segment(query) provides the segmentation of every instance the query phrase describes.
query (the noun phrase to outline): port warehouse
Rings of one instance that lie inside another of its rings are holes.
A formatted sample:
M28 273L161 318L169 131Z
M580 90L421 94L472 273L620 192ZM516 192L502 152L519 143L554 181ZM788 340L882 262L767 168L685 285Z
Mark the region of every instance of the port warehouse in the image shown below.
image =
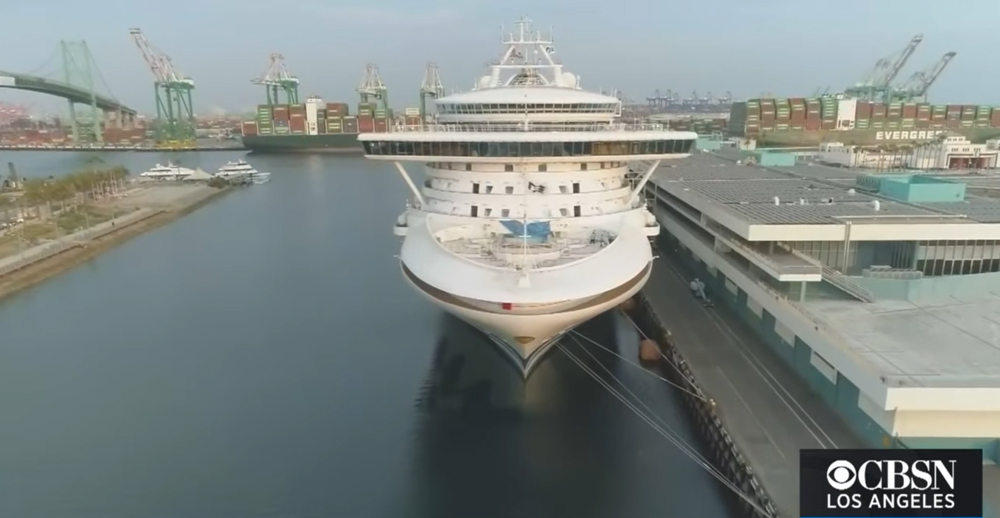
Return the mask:
M865 175L846 170L819 166L766 167L738 165L733 158L701 153L673 167L660 167L648 189L657 198L656 213L673 244L704 280L715 298L731 306L753 330L873 447L972 447L982 449L985 461L1000 463L1000 345L990 322L1000 310L995 294L1000 292L1000 203L968 194L963 183L909 175Z
M1000 108L978 105L948 105L898 102L882 103L832 96L826 96L821 98L757 99L734 103L730 111L729 130L732 135L751 137L767 131L815 132L822 131L874 130L897 132L917 130L972 129L1000 128Z

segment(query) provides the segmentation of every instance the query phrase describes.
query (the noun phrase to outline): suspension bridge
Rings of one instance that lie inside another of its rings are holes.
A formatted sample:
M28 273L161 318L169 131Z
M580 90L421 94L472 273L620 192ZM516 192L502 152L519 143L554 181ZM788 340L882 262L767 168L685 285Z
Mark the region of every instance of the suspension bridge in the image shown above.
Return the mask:
M132 127L137 112L118 101L104 79L85 41L62 41L45 62L35 69L26 73L19 73L0 70L0 88L4 88L35 92L62 98L67 100L72 135L75 142L103 142L102 129L108 127ZM103 87L103 93L98 91L98 86Z

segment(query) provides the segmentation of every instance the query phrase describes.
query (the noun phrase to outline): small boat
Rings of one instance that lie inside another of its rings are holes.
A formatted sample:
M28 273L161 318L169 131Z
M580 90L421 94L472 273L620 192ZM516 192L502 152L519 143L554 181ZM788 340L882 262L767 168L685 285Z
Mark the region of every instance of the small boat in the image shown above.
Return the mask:
M255 173L257 171L249 164L241 159L237 161L230 161L220 167L216 175L224 177L238 176Z
M141 173L139 177L168 180L175 180L182 179L194 173L194 170L182 167L176 164L170 163L163 165L157 163L154 167L145 172Z
M270 181L270 173L258 171L244 160L230 161L220 167L216 176L228 179L242 178L254 184L262 184Z

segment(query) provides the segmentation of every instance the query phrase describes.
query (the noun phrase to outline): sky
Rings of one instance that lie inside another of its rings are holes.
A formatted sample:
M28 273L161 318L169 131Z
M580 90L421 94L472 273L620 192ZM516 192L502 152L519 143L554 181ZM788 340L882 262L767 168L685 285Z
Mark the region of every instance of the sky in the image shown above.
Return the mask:
M915 33L925 38L900 78L930 66L948 50L959 53L931 91L931 102L966 104L1000 104L1000 74L996 66L995 0L957 0L955 4L921 0L769 0L753 2L742 0L632 0L624 4L593 0L507 1L403 0L294 0L286 2L251 0L178 0L156 3L116 0L0 0L0 71L29 72L55 79L62 73L55 55L60 40L86 40L107 85L98 88L143 113L155 110L151 75L127 30L139 26L153 45L170 56L175 67L196 81L194 96L196 112L249 110L264 99L264 90L249 81L265 72L271 52L283 53L290 71L301 79L300 96L317 95L330 102L358 102L355 91L367 63L376 63L389 90L390 105L397 109L416 105L426 62L437 62L447 91L470 89L488 60L500 57L500 26L527 15L543 30L552 27L557 55L568 70L580 76L584 89L619 89L628 98L643 100L655 90L720 94L730 90L737 99L769 94L781 97L809 96L818 89L839 90L862 79L879 58L901 50ZM0 101L24 103L38 110L60 110L64 104L47 96L0 89Z

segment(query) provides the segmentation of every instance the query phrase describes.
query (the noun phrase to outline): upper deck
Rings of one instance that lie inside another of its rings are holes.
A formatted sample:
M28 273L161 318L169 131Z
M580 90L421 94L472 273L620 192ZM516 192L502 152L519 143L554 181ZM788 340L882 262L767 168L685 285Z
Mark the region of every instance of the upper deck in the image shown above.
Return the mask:
M660 125L626 124L545 125L523 124L477 124L473 125L448 125L402 126L392 133L369 133L358 135L369 158L395 160L493 162L501 158L517 158L521 161L559 162L616 161L666 159L688 156L697 137L695 133L671 131Z

